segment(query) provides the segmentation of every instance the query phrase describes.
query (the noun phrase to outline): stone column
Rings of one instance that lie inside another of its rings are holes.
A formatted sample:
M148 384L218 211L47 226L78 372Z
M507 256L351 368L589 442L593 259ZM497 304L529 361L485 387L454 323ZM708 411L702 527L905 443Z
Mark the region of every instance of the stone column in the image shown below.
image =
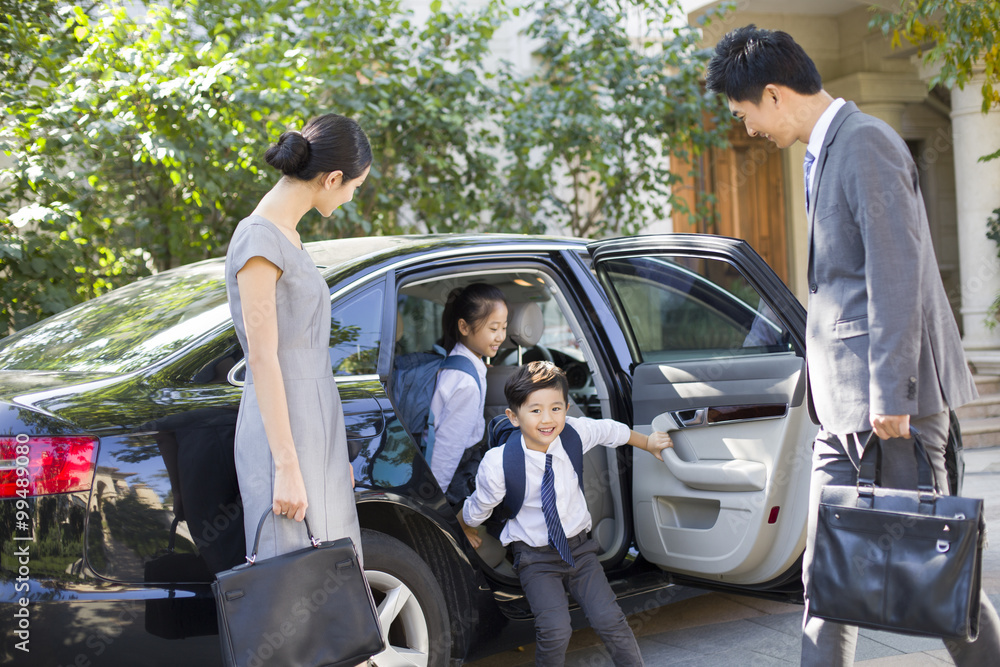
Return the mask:
M986 238L987 220L1000 205L1000 159L980 164L977 159L1000 148L1000 113L983 114L981 110L983 74L979 74L962 89L951 90L951 113L954 151L961 285L961 310L964 332L963 343L970 361L979 373L995 373L1000 371L1000 324L991 330L987 325L989 308L1000 293L1000 262L997 244Z

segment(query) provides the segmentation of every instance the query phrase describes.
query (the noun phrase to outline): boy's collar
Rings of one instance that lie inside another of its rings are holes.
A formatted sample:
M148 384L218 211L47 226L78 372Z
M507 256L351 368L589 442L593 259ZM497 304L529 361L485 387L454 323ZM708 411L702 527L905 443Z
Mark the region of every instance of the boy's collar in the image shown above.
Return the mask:
M556 437L544 450L540 449L529 448L527 439L521 436L521 447L526 451L534 452L540 454L552 454L554 457L558 454L564 451L561 445L561 431Z

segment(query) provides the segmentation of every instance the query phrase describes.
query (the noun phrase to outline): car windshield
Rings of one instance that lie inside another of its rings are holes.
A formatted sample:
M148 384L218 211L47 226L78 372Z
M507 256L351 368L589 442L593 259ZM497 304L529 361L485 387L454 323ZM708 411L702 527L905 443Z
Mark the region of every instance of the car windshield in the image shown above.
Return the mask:
M40 370L124 373L142 368L182 348L191 341L223 323L230 317L221 269L221 262L205 262L140 280L58 314L0 340L0 370Z

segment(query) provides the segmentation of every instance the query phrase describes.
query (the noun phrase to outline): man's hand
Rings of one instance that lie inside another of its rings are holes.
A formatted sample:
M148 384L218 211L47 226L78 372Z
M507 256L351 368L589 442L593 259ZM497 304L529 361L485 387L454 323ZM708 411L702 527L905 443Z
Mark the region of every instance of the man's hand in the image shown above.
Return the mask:
M910 438L910 415L879 415L874 413L870 415L870 419L874 432L880 439L899 438Z
M668 433L653 431L647 438L646 444L644 448L662 461L662 450L674 446Z

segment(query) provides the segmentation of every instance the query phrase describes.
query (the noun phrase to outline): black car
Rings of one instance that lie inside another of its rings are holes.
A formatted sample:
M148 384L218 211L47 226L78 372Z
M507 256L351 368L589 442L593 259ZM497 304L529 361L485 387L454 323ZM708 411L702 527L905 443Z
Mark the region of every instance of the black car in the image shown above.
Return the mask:
M504 410L503 381L515 365L548 358L564 368L571 382L571 413L616 419L639 430L673 428L676 446L661 462L642 450L597 448L586 456L585 489L602 564L626 614L685 599L696 586L801 601L800 558L804 544L811 441L816 431L807 414L804 363L804 309L758 255L741 240L701 235L646 236L594 242L562 238L481 235L366 238L306 244L329 284L332 308L331 363L341 392L357 486L355 491L367 570L390 646L377 665L459 663L534 640L532 618L506 550L494 539L473 551L418 447L397 418L389 398L394 362L400 355L427 350L439 340L442 307L451 289L477 281L499 285L511 303L509 341L488 370L487 416ZM26 665L220 665L211 582L214 573L244 561L246 547L233 456L233 438L245 364L226 304L222 260L208 260L149 277L61 313L0 341L0 663ZM542 318L544 331L520 331L518 322ZM574 624L587 623L574 605Z

